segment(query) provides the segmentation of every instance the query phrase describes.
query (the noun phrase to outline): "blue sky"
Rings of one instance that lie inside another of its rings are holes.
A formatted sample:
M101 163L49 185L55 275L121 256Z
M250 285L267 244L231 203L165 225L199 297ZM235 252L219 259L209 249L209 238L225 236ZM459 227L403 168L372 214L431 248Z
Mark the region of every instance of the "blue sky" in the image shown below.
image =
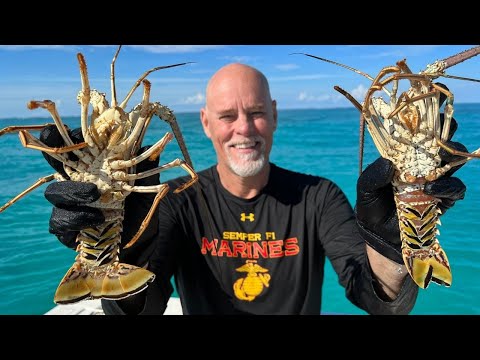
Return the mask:
M353 105L333 89L333 85L339 85L361 101L371 81L346 69L301 55L290 55L295 52L302 52L330 59L355 68L374 76L383 68L405 58L413 72L418 72L437 59L442 59L474 46L470 45L216 45L167 46L153 45L124 45L120 53L115 68L118 99L122 99L141 75L153 67L185 62L195 62L184 66L162 70L151 74L148 78L152 84L151 101L158 101L177 112L197 112L204 103L205 87L211 75L222 66L231 62L242 62L258 68L269 78L272 96L277 100L279 109L348 107ZM48 113L40 114L40 110L31 111L26 108L27 101L48 99L55 102L61 116L79 116L80 110L75 97L81 86L76 52L82 52L86 59L91 87L105 93L110 101L110 64L117 47L116 45L86 45L30 46L0 45L0 118L21 117L49 117ZM480 83L448 79L441 79L455 94L455 103L480 102ZM447 70L448 74L467 77L480 78L480 55ZM141 86L128 105L128 109L140 102Z

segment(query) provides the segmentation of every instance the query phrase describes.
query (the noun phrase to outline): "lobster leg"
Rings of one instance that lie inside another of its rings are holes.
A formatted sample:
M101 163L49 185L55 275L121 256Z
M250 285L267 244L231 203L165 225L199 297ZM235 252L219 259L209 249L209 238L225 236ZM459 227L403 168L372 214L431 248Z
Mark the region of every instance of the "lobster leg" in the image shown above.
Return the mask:
M452 93L442 87L432 83L432 85L435 89L444 94L447 98L447 103L445 107L444 114L444 122L442 131L440 136L435 132L435 138L440 146L450 153L454 155L464 156L468 158L461 160L448 164L452 167L457 166L466 162L474 158L480 158L480 148L472 152L463 152L450 147L444 143L448 138L450 130L451 122L453 115L453 99L454 97ZM434 128L440 128L440 121L439 117L435 119L436 123Z
M58 113L56 109L55 103L49 100L42 101L30 101L28 105L28 109L35 109L40 107L46 109L51 115L59 132L67 147L70 146L81 145L79 144L74 144L69 135L67 131L67 127L65 126ZM73 152L78 158L83 159L88 162L90 161L85 158L90 156L82 151L73 150ZM83 143L79 148L85 147Z
M0 213L2 212L17 201L29 193L45 183L52 181L55 177L55 173L41 178L32 185L9 201L1 207L0 208Z
M86 62L82 54L78 52L77 59L79 63L81 79L82 89L78 97L78 99L81 105L81 122L82 134L85 141L86 141L90 148L96 148L95 143L89 131L88 120L88 108L90 100L90 87L88 78Z
M175 117L172 110L165 106L157 102L153 104L155 109L155 114L165 121L169 124L174 134L183 156L185 160L190 167L194 167L192 161L190 157L181 132Z
M148 158L152 160L159 156L159 155L164 149L166 145L170 142L173 137L170 133L166 133L163 138L153 145L148 150L132 159L128 160L116 160L111 162L111 168L116 170L121 169L132 167Z
M42 108L47 110L51 115L55 123L62 138L67 146L73 145L73 142L68 134L67 129L60 117L56 109L55 103L49 100L40 101L36 101L32 100L26 105L31 110L38 108Z
M133 129L131 133L119 146L129 149L132 156L136 154L141 145L143 141L144 136L152 118L154 114L154 111L149 103L150 95L151 83L147 80L143 80L144 90L141 104L133 110L131 114L131 118L132 124L135 124Z
M382 122L380 120L377 112L371 101L373 94L377 91L385 89L385 85L392 81L394 82L394 92L396 95L398 84L395 77L397 74L381 81L383 77L390 73L398 73L401 69L397 66L390 66L382 69L374 80L365 97L365 101L362 108L362 113L361 122L366 121L370 132L372 133L372 137L377 148L383 150L382 155L387 158L391 150L390 144L388 140L389 137ZM362 133L361 137L360 148L363 149L363 135ZM361 155L363 158L363 150ZM372 115L373 112L376 115Z
M54 148L46 146L46 145L26 131L21 131L19 132L21 142L24 147L42 151L42 152L46 152L52 157L70 167L74 169L78 170L78 162L72 161L67 158L62 154L73 149L78 149L82 148L87 145L85 143L73 144L75 145L59 148Z
M21 143L24 147L39 150L44 152L57 154L62 153L69 152L73 150L77 150L83 148L87 145L86 143L72 144L74 145L58 148L54 148L46 146L28 132L28 130L43 130L46 126L55 125L55 124L50 123L43 125L16 126L10 126L0 130L0 136L10 133L18 131Z
M132 239L126 244L124 248L127 248L133 245L140 237L150 222L155 210L162 199L165 197L169 190L169 186L166 184L159 184L161 185L149 186L136 186L124 185L122 189L132 192L146 193L157 192L157 194L149 211L146 217L142 223L139 229ZM176 190L175 188L174 193L178 193L193 185L198 180L198 176L195 172L184 160L177 159L169 163L158 168L149 170L143 173L127 175L128 180L130 180L147 177L165 170L171 168L180 166L189 173L192 179L181 185Z
M5 127L0 134L1 135L12 132L19 131L19 135L22 145L26 148L38 150L49 153L53 158L66 164L73 168L77 168L77 163L69 160L60 154L67 152L85 147L85 143L76 144L60 148L56 148L48 147L39 140L30 134L26 129L33 130L40 130L46 126L51 124L45 124L47 125L17 126ZM61 175L55 172L54 174L43 177L38 180L32 185L23 191L5 204L0 209L0 213L9 207L29 193L44 184L51 181L56 178L60 179Z
M93 124L98 117L106 110L109 108L108 102L106 100L104 94L99 92L95 90L90 90L90 103L92 106L92 113L90 119L90 123ZM97 146L88 148L94 157L98 156L100 152L99 150L101 142L101 136L99 135L95 126L90 126L88 130L93 142ZM83 92L81 90L77 96L79 103L82 103ZM82 131L83 134L83 128Z
M10 133L15 132L22 130L36 130L40 131L47 126L54 125L53 123L46 123L48 124L40 125L36 125L16 126L9 126L4 128L0 130L0 136Z
M165 197L169 190L169 186L166 184L159 184L161 185L149 186L136 186L124 185L123 189L131 192L148 193L156 192L157 194L147 215L136 234L134 236L124 248L127 248L133 245L140 237L150 222L156 208L162 199ZM184 160L177 159L161 167L147 171L141 174L135 174L127 175L128 179L143 178L170 168L180 166L192 176L192 179L175 189L173 193L178 193L193 185L197 180L198 176L194 171Z
M410 80L411 87L414 89L415 94L420 94L421 92L421 85L420 81L416 80L415 77L408 77L405 75L418 75L413 73L407 64L405 59L404 59L402 60L401 60L396 63L397 65L403 72L404 73L403 78L406 78Z
M144 79L143 82L144 87L144 91L141 104L141 116L139 121L140 125L134 129L129 137L130 138L136 139L136 145L132 150L135 154L138 149L137 149L143 141L146 131L154 114L154 111L150 110L151 106L150 105L150 96L151 84L148 80ZM148 109L149 110L148 115L143 119L142 113ZM140 134L137 133L140 132Z
M448 149L445 149L455 155L464 156L468 156L464 154L468 154L469 157L466 157L463 159L451 162L440 168L436 169L434 174L426 180L431 181L437 179L442 176L452 168L461 165L474 158L480 158L480 148L471 153L465 153L446 146L444 146Z
M435 96L435 92L429 92L431 93L423 94L410 98L406 99L406 101L404 101L389 115L389 119L396 115L403 109L410 104L412 104L420 100L428 98Z
M137 232L124 247L124 249L131 247L140 237L143 233L147 227L151 220L154 214L155 210L158 206L161 200L165 197L169 190L169 186L166 184L162 184L157 186L143 187L133 187L132 191L144 192L148 192L146 191L138 191L141 190L147 190L150 192L157 192L151 207L148 213L139 228ZM141 188L150 188L148 189L139 189ZM155 191L149 191L153 189Z
M21 130L19 133L20 141L24 147L38 150L49 153L50 155L55 154L60 154L68 152L75 150L81 149L87 146L85 142L57 148L47 146L33 136L27 131ZM65 160L61 160L62 162Z
M452 167L466 162L474 158L480 158L480 148L471 153L467 152L463 152L452 148L445 144L446 139L447 140L450 129L451 120L453 115L453 94L445 89L435 84L432 84L433 87L447 96L447 103L445 107L444 116L444 126L440 137L436 132L435 134L435 138L440 146L450 153L454 155L464 156L468 158L459 161L454 163L457 165L450 164ZM440 124L436 124L435 128L440 126Z
M181 192L195 183L198 177L192 167L185 161L177 158L176 160L157 168L149 170L141 174L119 174L120 180L132 180L147 177L173 167L181 167L193 178L175 190L175 193ZM148 158L155 158L158 154L162 152L167 143L172 139L172 135L166 132L165 136L149 149L140 155L130 160L117 160L112 162L111 165L112 169L123 169L131 167Z
M385 92L385 88L384 85L391 81L393 78L393 76L383 81L380 81L380 79L390 73L395 72L397 73L401 70L396 66L390 66L382 69L374 80L373 79L372 85L367 92L366 97L365 95L366 102L365 100L364 108L369 108L370 104L369 103L371 97L375 91L380 90L384 90ZM386 93L390 96L390 92Z
M388 134L383 125L379 120L377 115L373 115L372 113L377 113L374 107L370 102L370 110L362 112L364 118L367 124L367 127L377 148L383 157L388 158L391 152L391 148Z
M113 177L116 180L127 180L129 181L143 178L148 177L166 170L176 167L180 167L184 169L192 178L192 179L179 187L174 191L177 193L182 191L191 186L195 182L197 181L197 176L193 169L182 159L176 159L171 162L161 166L141 173L133 174L124 174L118 173L118 177L114 172Z
M450 147L442 142L440 141L442 140L437 139L438 144L443 148L450 153L454 155L464 156L467 157L465 160L462 160L456 164L459 165L468 161L472 159L473 158L480 158L480 148L470 153L468 152L463 152Z
M432 87L438 91L444 94L447 98L447 99L444 111L444 122L443 127L440 138L442 142L445 142L448 138L450 130L451 124L451 120L453 116L453 99L454 97L452 93L442 87L432 83ZM435 133L437 140L440 134ZM434 128L440 127L439 122Z

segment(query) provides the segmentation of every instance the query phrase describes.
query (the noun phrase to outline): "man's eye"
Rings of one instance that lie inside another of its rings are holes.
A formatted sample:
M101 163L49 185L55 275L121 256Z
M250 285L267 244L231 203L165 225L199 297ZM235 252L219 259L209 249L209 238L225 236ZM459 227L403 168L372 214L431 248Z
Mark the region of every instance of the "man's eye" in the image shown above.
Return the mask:
M227 121L232 121L233 119L233 115L222 115L221 117L220 115L220 120Z
M264 116L265 113L261 111L255 111L257 112L253 112L252 115L251 113L252 117L256 118Z

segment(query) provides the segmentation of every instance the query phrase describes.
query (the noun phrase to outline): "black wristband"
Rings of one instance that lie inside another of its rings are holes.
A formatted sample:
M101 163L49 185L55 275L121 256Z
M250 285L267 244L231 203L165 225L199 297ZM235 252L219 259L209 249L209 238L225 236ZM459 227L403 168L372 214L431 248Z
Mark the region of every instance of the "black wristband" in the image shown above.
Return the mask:
M53 229L49 228L49 232L55 235L62 244L74 250L76 249L78 244L77 245L76 239L78 235L78 231L70 231L63 233L59 234L55 234Z
M404 263L400 249L384 239L372 232L368 229L364 227L357 221L357 227L361 236L367 244L380 254L399 264L403 265Z

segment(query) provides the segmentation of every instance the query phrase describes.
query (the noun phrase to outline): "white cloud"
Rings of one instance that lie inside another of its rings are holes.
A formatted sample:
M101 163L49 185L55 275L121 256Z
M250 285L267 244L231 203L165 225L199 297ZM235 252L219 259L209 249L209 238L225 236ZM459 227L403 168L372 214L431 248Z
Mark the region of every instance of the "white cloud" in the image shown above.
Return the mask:
M221 49L226 46L220 45L130 45L130 47L152 53L183 53L204 52L202 51Z
M365 97L367 90L367 88L362 84L359 85L351 91L351 95L360 102L362 102Z
M308 80L315 80L329 78L334 77L338 78L338 76L327 74L309 74L305 75L288 76L276 77L269 77L269 82L276 81L289 81Z
M225 48L225 45L128 45L128 47L151 53L189 53L200 52ZM15 51L40 50L50 50L77 51L88 47L88 50L92 51L96 48L117 48L119 45L90 45L86 46L70 45L0 45L0 50Z
M197 94L188 97L184 99L183 99L181 103L186 105L189 104L195 104L195 105L199 104L203 104L205 100L205 96L201 93L197 93Z
M308 94L306 91L301 91L296 99L302 102L321 102L326 101L331 99L331 96L329 95L324 95L316 96Z
M244 63L251 62L255 60L255 58L250 56L224 56L219 58L222 60L225 60L238 63Z
M59 50L70 51L78 49L78 47L77 46L67 45L0 45L0 50L15 51L36 50Z
M302 92L298 95L297 99L300 101L304 101L306 100L308 96L306 92Z
M275 68L282 71L286 71L293 70L299 68L299 66L295 64L278 64L280 65L276 65Z
M398 47L389 51L375 51L370 54L366 55L360 55L359 57L365 58L369 58L390 57L401 59L406 57L417 56L431 53L432 52L437 49L444 45L410 45ZM374 45L370 49L375 50L376 49Z

